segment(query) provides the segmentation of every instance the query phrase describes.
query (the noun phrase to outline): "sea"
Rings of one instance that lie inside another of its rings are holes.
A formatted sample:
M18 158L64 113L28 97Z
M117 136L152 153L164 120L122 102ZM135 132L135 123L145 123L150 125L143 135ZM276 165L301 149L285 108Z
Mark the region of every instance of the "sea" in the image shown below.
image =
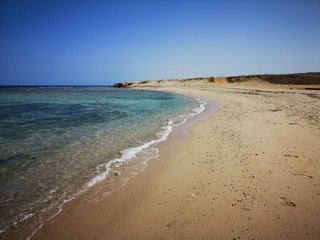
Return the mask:
M46 222L61 212L65 203L70 201L99 184L112 185L115 178L121 179L121 184L110 188L106 191L99 192L99 197L108 195L117 188L125 184L127 180L142 172L148 161L158 156L157 144L167 139L173 129L204 110L206 102L192 97L161 91L122 89L117 89L107 86L30 86L28 87L0 87L0 237L5 236L11 231L19 231L19 229L28 229L30 238Z

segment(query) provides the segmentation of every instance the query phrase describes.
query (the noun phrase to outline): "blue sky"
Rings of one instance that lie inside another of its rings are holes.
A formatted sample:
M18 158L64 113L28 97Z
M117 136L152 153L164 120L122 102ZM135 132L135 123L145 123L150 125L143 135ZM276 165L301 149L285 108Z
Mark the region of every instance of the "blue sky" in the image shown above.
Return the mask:
M260 73L284 73L320 71L320 0L315 0L235 1L229 0L213 1L166 1L120 1L71 1L0 0L0 85L23 85L112 84L118 81L179 78L210 76L224 76Z

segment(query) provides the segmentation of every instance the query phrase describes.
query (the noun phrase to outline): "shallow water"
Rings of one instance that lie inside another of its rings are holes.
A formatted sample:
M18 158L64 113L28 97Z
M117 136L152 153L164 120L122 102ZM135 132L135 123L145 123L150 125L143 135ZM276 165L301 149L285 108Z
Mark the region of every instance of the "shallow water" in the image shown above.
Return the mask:
M156 156L157 152L155 145L166 138L174 125L180 124L201 111L203 107L198 100L175 94L163 92L140 90L116 89L108 87L12 87L8 88L0 88L0 211L1 218L0 227L2 234L11 227L19 224L27 219L34 218L45 221L46 212L50 209L58 208L65 202L96 183L105 180L110 173L123 174L115 171L120 164L130 164L132 171L127 170L127 178L137 173L144 167L147 160Z

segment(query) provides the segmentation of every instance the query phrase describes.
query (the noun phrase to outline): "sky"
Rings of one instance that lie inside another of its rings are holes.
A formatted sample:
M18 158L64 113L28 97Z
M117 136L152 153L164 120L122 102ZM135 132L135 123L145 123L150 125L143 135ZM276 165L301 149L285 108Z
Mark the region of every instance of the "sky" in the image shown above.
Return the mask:
M257 0L253 1L245 0L210 0L183 1L167 0L130 1L64 0L41 1L31 0L0 0L0 85L109 85L121 81L130 81L215 76L227 76L248 74L281 73L290 73L320 71L320 0Z

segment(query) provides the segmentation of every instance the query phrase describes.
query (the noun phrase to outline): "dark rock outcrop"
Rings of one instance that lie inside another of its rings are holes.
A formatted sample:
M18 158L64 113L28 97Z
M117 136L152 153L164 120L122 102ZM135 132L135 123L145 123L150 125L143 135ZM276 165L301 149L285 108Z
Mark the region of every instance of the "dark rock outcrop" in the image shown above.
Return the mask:
M111 87L116 88L124 88L125 87L125 83L124 82L120 82L115 84Z
M111 87L116 88L127 88L133 85L135 83L133 82L120 82L115 84Z

